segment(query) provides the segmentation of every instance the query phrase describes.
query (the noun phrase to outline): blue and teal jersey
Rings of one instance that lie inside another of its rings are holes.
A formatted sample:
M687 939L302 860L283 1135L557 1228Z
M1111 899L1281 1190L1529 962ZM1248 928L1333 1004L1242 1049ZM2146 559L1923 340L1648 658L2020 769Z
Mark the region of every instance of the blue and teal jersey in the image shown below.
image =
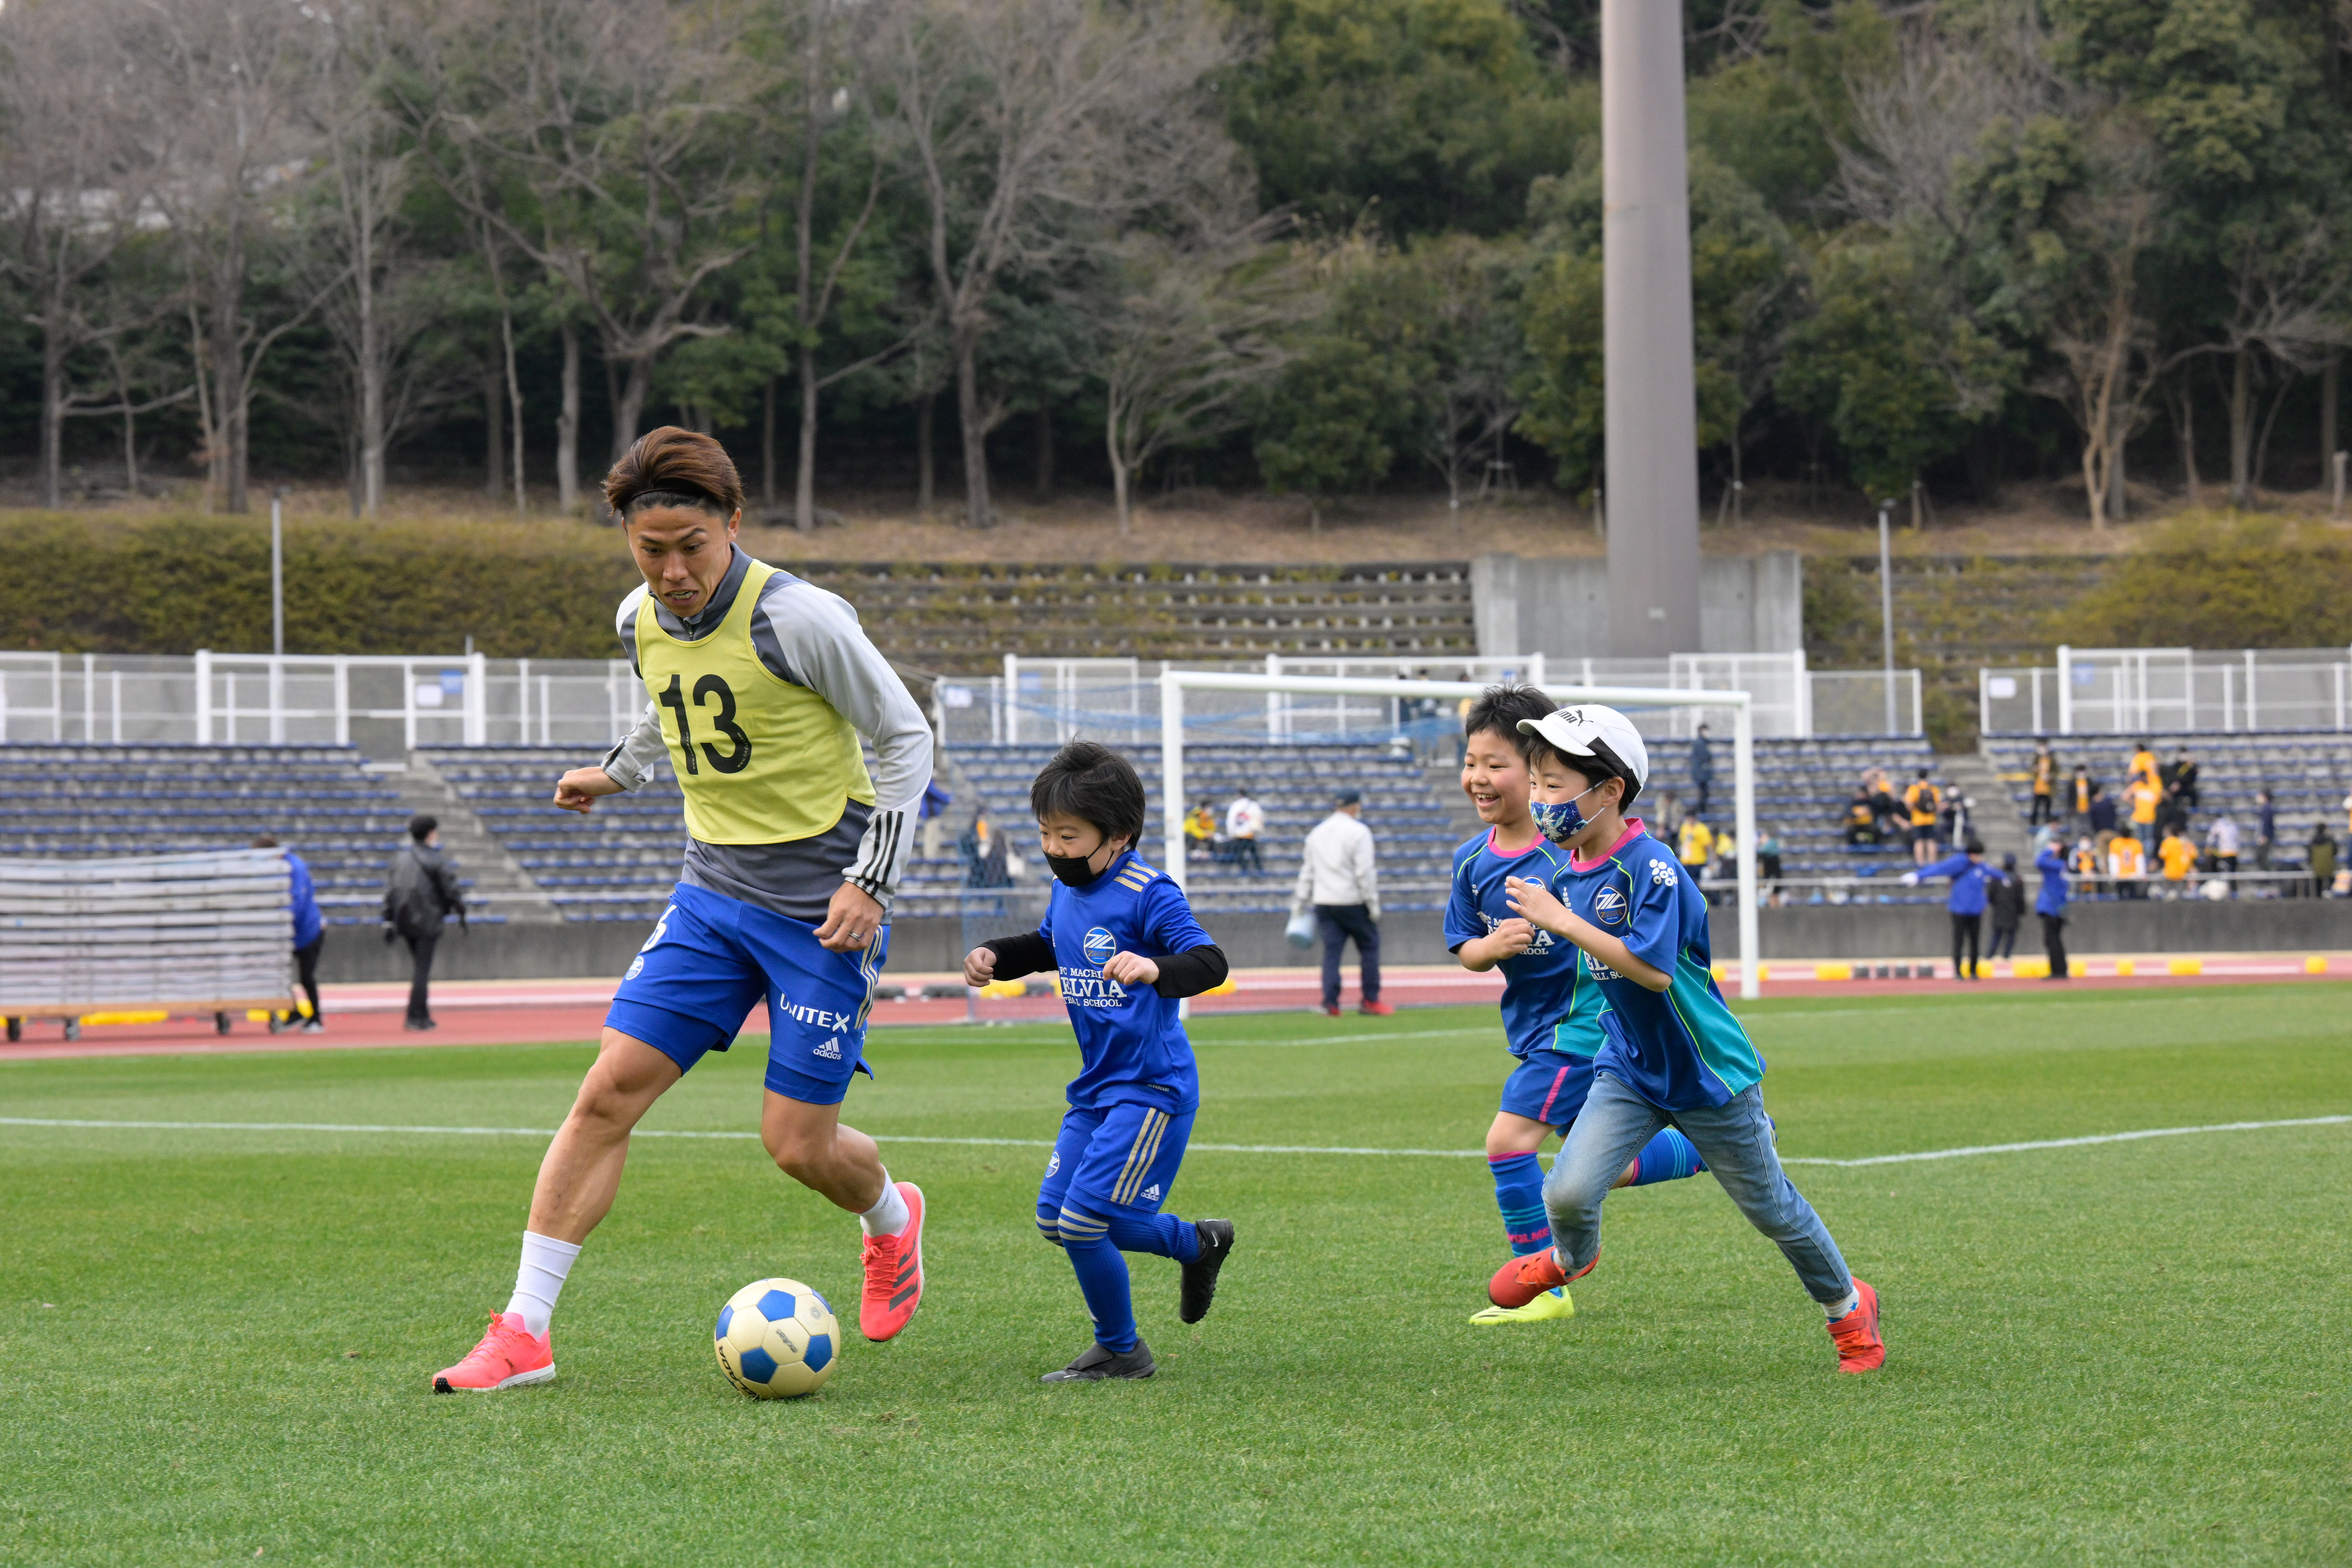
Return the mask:
M1635 956L1671 977L1668 990L1654 993L1587 954L1580 954L1584 972L1597 982L1608 1003L1601 1022L1608 1040L1596 1056L1595 1069L1611 1073L1654 1104L1668 1110L1719 1106L1761 1079L1766 1063L1728 1007L1712 977L1706 905L1703 896L1668 847L1647 835L1639 820L1629 820L1625 835L1597 859L1573 866L1553 887L1571 910L1624 943Z
M1142 1103L1175 1116L1192 1112L1199 1105L1198 1075L1177 999L1163 997L1150 986L1132 990L1105 977L1102 966L1118 951L1159 960L1213 942L1197 921L1180 887L1129 851L1084 889L1055 884L1040 932L1055 949L1060 990L1082 1053L1082 1072L1067 1087L1067 1103L1075 1110L1094 1110L1119 1103Z
M1510 1053L1523 1058L1532 1050L1549 1049L1588 1059L1596 1056L1605 1039L1600 1020L1607 1006L1600 986L1585 974L1573 945L1539 930L1528 950L1498 964L1506 981L1499 1008ZM1507 902L1507 878L1517 877L1554 885L1570 871L1569 853L1542 839L1516 853L1497 850L1491 829L1456 847L1444 930L1449 952L1517 917Z

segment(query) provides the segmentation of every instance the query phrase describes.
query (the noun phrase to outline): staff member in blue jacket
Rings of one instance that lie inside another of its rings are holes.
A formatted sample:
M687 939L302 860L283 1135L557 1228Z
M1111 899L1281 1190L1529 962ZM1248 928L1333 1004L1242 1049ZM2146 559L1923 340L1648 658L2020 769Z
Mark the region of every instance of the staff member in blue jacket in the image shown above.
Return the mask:
M1984 863L1982 842L1972 837L1966 841L1963 854L1952 856L1906 874L1901 879L1905 887L1916 886L1922 879L1949 878L1951 886L1947 906L1952 920L1955 979L1979 980L1979 959L1981 918L1987 906L1987 884L2000 879L2001 872Z
M2042 877L2035 909L2041 920L2050 971L2044 979L2065 980L2072 978L2063 938L2068 887L2064 858L2058 841L2045 842L2034 863Z
M299 967L299 983L310 1005L307 1020L289 1019L289 1025L302 1033L323 1033L317 974L323 937L323 920L315 893L313 879L302 858L289 848L281 853L289 868L293 955ZM253 839L254 848L278 848L276 839L267 834Z

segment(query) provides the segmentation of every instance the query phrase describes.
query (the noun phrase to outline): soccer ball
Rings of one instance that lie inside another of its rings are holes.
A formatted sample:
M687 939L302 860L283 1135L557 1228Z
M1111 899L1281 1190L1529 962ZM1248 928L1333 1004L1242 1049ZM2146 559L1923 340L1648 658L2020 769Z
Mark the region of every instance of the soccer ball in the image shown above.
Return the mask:
M722 1307L716 1322L715 1349L722 1372L738 1389L753 1397L767 1399L795 1397L814 1393L827 1380L838 1361L839 1327L826 1300L805 1284L787 1279L769 1279L745 1286Z

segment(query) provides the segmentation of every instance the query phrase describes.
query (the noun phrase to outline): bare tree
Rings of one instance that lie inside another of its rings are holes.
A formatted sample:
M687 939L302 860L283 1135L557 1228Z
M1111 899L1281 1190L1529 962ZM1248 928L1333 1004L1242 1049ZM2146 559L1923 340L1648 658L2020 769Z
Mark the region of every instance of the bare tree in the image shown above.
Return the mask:
M774 77L760 52L741 47L750 5L723 3L681 7L625 0L462 0L410 37L419 68L404 92L404 108L450 195L570 289L595 331L614 382L614 457L635 441L658 361L677 342L726 333L702 299L705 282L751 248L743 224L762 178L750 113ZM504 199L509 180L529 194L527 202Z
M1106 349L1098 371L1105 384L1105 434L1121 535L1130 530L1132 484L1147 463L1164 450L1210 441L1243 424L1249 395L1267 383L1290 358L1276 329L1297 315L1297 280L1289 270L1269 264L1265 242L1278 222L1267 218L1223 243L1189 247L1139 234L1118 247L1110 260L1110 286L1085 300Z
M171 309L170 292L144 294L104 284L107 268L141 231L159 221L154 197L163 167L152 57L141 47L142 16L127 0L78 0L73 4L18 6L0 13L0 110L6 118L0 142L0 269L18 281L41 339L40 480L45 505L60 505L63 420L76 414L133 413L137 402L113 374L117 342ZM108 390L120 394L113 407L73 385L72 361L89 348L109 359Z
M2230 363L2227 403L2231 448L2230 500L2232 506L2252 505L2271 424L2293 375L2321 369L2328 352L2348 341L2340 310L2352 273L2335 226L2325 215L2307 212L2290 213L2280 226L2244 224L2231 238L2230 276L2231 310L2216 340L2193 352L2221 353ZM2266 356L2280 382L2269 413L2257 430L2253 386Z
M2139 309L2137 275L2139 259L2154 236L2154 195L2143 185L2075 202L2068 247L2078 259L2075 278L2052 310L2050 343L2060 366L2036 385L2067 410L2082 434L2081 463L2093 530L2104 530L2111 509L2120 499L2122 450L2137 426L2163 367L2152 362L2153 332Z
M1080 0L906 0L887 25L878 49L929 211L926 254L955 372L970 526L992 523L985 437L1008 410L1004 397L983 395L977 351L992 326L990 305L1009 268L1054 276L1068 257L1144 214L1168 213L1188 221L1204 192L1214 202L1238 175L1238 161L1223 132L1208 81L1238 53L1233 28L1202 0L1144 0L1114 9Z
M343 280L339 275L264 285L257 277L288 230L279 221L297 200L318 149L304 122L302 98L314 85L309 67L323 21L317 13L269 0L142 0L161 62L159 134L166 138L172 167L157 190L185 267L192 337L198 362L200 410L214 493L231 513L247 510L250 414L264 363L285 335L309 319Z

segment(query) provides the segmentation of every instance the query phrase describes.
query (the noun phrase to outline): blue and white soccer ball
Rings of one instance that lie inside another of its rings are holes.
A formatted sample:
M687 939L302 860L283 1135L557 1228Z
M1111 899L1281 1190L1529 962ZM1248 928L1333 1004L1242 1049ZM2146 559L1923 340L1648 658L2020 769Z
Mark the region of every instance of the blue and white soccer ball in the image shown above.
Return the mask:
M839 1359L840 1330L828 1302L809 1286L788 1279L768 1279L743 1287L722 1308L716 1323L715 1351L723 1373L737 1388L756 1398L768 1399L796 1397L813 1393L828 1379Z

